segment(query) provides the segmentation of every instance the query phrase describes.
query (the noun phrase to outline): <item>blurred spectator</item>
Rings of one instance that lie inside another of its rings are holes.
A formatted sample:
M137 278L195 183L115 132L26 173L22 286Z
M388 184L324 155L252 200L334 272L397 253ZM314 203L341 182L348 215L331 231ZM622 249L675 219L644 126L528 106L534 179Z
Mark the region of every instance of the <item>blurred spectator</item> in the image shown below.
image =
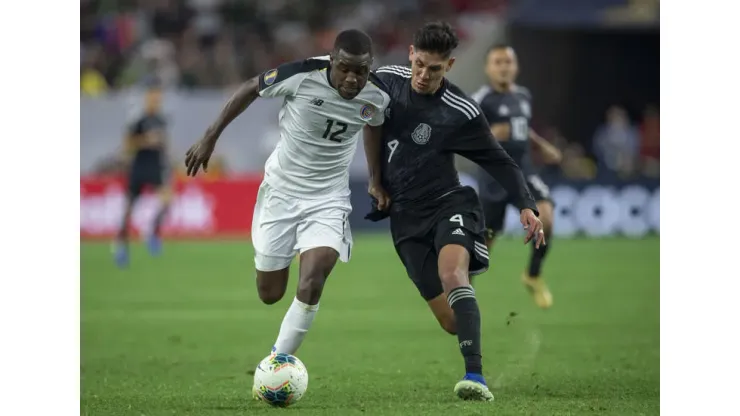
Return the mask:
M586 156L583 146L577 143L571 143L563 136L557 128L552 127L542 129L542 136L556 147L562 152L563 158L560 164L552 167L555 174L559 173L569 179L581 180L594 178L596 174L596 167L593 161Z
M640 128L641 137L640 156L640 165L642 174L651 177L658 177L660 172L660 167L659 163L660 157L660 120L658 108L650 104L644 111L643 118Z
M609 173L616 174L622 177L628 177L634 174L636 170L636 164L639 148L639 137L637 129L632 125L625 110L618 106L612 106L606 112L606 123L597 129L593 140L594 152L598 163L599 173Z
M292 0L255 1L239 0L132 0L125 2L97 0L81 0L81 69L92 44L103 45L97 71L106 78L109 88L120 88L140 84L155 77L169 87L192 88L231 85L247 79L280 63L328 53L337 32L352 27L367 31L375 40L376 64L401 63L406 61L408 44L416 27L425 21L437 18L444 18L454 23L468 15L501 12L505 0L315 0L304 2ZM458 33L464 41L466 35L464 24L459 24Z
M564 176L570 179L580 179L578 180L593 179L596 175L596 167L593 161L586 156L583 147L578 143L570 143L562 150L563 158L561 165L561 170Z
M100 69L100 48L96 45L82 49L82 60L80 76L81 88L81 94L91 96L98 96L108 91L108 83Z

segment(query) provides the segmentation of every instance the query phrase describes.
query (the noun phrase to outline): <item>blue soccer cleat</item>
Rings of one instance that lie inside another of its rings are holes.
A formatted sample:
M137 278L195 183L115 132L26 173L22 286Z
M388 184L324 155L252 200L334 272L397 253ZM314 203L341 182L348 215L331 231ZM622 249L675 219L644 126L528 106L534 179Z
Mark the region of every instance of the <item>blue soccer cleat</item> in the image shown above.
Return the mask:
M153 234L148 237L147 242L149 253L153 256L159 256L162 251L162 242L160 236Z
M456 384L454 388L454 391L457 396L463 400L482 401L493 401L494 397L487 386L485 380L482 375L473 373L466 373L463 379Z
M128 245L121 243L115 243L113 249L114 258L116 265L120 268L127 268L129 265L129 256Z

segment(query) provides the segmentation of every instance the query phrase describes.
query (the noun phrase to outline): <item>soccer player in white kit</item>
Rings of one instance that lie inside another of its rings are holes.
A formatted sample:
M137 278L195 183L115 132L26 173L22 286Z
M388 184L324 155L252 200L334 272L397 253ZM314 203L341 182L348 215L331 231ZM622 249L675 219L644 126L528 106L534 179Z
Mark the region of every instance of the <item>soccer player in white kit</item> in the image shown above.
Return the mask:
M279 115L280 141L266 163L264 179L259 190L253 217L252 239L255 250L255 264L259 297L265 304L272 304L280 300L285 293L289 276L289 267L295 255L300 254L300 274L296 297L285 316L273 348L274 353L295 354L310 327L318 309L323 287L338 258L345 262L350 259L352 239L347 219L351 211L349 183L349 166L356 150L359 134L365 125L380 126L384 121L384 113L390 99L383 84L370 72L373 59L372 42L368 35L358 30L347 30L337 35L331 55L281 65L247 81L226 104L219 117L207 131L202 139L188 150L185 161L188 175L195 176L201 166L205 170L221 131L258 97L285 97Z

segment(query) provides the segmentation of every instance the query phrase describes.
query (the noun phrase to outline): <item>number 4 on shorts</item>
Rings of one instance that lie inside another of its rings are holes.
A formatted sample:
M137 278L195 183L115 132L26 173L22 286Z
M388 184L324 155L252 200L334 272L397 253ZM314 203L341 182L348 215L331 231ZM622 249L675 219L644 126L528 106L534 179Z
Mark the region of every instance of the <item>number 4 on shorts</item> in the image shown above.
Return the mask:
M457 222L462 227L464 226L463 222L463 218L462 215L458 214L454 214L450 219L451 222Z

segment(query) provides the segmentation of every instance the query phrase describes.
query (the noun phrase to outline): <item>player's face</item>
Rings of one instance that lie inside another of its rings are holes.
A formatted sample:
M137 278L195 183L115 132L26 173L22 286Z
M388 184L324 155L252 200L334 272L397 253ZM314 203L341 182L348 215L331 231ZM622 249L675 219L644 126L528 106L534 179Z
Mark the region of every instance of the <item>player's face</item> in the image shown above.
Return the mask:
M436 53L417 50L412 45L410 48L409 58L411 62L412 70L412 87L417 93L424 94L433 94L439 89L446 73L451 69L455 59L450 57L446 58Z
M518 73L518 64L516 55L512 48L502 48L490 51L487 58L485 71L490 81L494 84L508 86L514 82Z
M331 71L331 78L332 84L336 87L339 94L345 99L352 99L357 96L367 83L373 59L369 53L361 55L353 55L341 50L330 57Z

